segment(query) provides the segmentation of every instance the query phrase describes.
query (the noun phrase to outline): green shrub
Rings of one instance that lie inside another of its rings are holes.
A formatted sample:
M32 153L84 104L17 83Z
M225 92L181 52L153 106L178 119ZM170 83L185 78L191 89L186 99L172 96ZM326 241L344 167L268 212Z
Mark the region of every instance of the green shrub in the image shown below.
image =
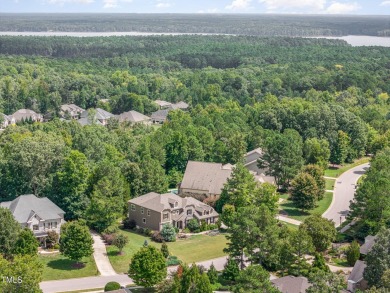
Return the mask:
M190 233L191 232L189 228L185 228L184 230L183 228L183 233Z
M118 226L114 225L112 225L108 227L102 232L105 234L114 234L118 232L119 232L119 230Z
M164 224L162 229L161 232L161 236L163 237L164 241L168 242L172 242L176 241L176 233L174 228L169 222L168 224Z
M217 224L209 224L209 230L213 230L218 229L218 228Z
M106 284L104 288L104 292L106 292L120 289L120 287L121 287L119 283L115 282L110 282Z
M360 256L360 247L356 240L354 240L348 248L346 252L347 260L348 264L351 266L353 266Z
M166 262L167 266L175 266L180 264L181 263L179 259L178 260L177 256L169 256Z
M187 222L187 227L190 231L194 233L198 233L200 229L200 226L198 220L197 220L193 218L194 219L189 220L188 224Z
M57 242L53 247L53 249L57 249L56 250L60 248L60 246Z

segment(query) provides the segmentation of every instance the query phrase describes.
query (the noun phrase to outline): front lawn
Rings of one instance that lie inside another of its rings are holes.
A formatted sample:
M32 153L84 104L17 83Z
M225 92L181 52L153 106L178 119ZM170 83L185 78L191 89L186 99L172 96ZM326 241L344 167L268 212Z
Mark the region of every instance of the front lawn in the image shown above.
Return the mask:
M220 257L225 255L222 249L226 247L227 241L225 235L221 234L216 236L201 235L191 236L190 238L182 240L178 240L175 242L167 243L171 255L177 256L178 259L189 264L195 262L197 262ZM108 256L113 267L117 273L127 273L131 257L143 246L145 240L147 240L149 244L160 248L162 244L158 243L152 242L149 237L144 236L133 232L121 230L122 233L129 237L129 243L124 247L122 256L117 254L118 250L115 246L107 246Z
M325 179L325 189L328 190L332 190L334 189L335 181L337 180L331 179Z
M75 262L70 260L62 255L58 253L58 254L39 255L39 259L43 264L43 281L76 278L94 276L98 275L98 271L94 261L93 256L83 259L82 261L85 265L84 267L80 268L75 267Z
M370 161L370 158L368 157L364 157L362 158L357 160L353 163L344 165L339 168L335 167L336 168L330 167L325 170L325 176L337 178L338 177L343 173L348 170L359 165L366 163Z
M288 215L289 217L297 220L302 221L307 217L311 215L316 213L321 215L327 210L330 205L332 201L333 195L334 194L330 192L326 192L324 198L320 201L318 202L318 206L314 209L310 211L306 212L304 212L297 208L294 203L290 200L289 199L280 204L280 209L284 210Z

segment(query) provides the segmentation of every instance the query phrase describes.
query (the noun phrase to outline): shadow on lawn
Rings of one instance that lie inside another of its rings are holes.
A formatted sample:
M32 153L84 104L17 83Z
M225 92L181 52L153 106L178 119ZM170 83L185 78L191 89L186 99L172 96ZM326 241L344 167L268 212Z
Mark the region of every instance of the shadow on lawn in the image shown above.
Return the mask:
M47 263L47 266L53 269L60 270L64 270L68 271L73 270L78 270L83 268L87 265L83 262L77 263L74 261L66 259L61 259L59 260L54 260Z
M289 216L308 216L311 214L304 211L299 210L294 204L292 201L288 201L288 202L283 203L280 205L283 211Z

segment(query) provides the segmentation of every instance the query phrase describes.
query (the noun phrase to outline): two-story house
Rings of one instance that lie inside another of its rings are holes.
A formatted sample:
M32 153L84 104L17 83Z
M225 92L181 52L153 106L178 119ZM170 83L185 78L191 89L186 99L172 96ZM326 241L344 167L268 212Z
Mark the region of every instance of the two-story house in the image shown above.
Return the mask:
M82 113L86 110L74 104L63 104L65 105L61 105L60 115L64 118L67 119L69 118L74 119L79 119L81 114Z
M64 217L65 212L47 198L39 198L32 194L27 195L22 195L11 201L0 203L0 207L7 208L11 211L16 221L20 223L23 228L30 228L41 243L43 243L48 231L53 230L59 234L61 226L65 222Z
M128 201L129 209L129 219L135 221L137 226L143 228L147 228L153 230L160 231L165 223L169 223L180 229L186 228L188 221L194 218L200 222L203 221L208 224L217 222L219 215L213 208L191 197L187 197L183 198L172 193L162 194L152 192Z
M32 110L28 109L20 109L13 114L11 115L15 122L15 123L24 121L28 121L30 120L34 122L43 122L43 116L40 114L39 114Z

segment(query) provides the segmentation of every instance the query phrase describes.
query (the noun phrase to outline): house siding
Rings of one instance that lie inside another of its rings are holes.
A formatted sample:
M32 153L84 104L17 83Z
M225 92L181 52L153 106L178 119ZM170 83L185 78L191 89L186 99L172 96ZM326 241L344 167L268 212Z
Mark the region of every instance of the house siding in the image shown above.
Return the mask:
M148 209L144 207L144 212L142 215L142 207L138 205L133 204L129 204L129 219L135 221L137 226L143 228L147 228L153 230L160 230L161 219L162 215L160 213L153 210L149 210L150 212L150 216L148 216ZM135 207L135 211L132 210L132 205L136 206ZM146 223L143 223L143 222L144 217L146 221Z

